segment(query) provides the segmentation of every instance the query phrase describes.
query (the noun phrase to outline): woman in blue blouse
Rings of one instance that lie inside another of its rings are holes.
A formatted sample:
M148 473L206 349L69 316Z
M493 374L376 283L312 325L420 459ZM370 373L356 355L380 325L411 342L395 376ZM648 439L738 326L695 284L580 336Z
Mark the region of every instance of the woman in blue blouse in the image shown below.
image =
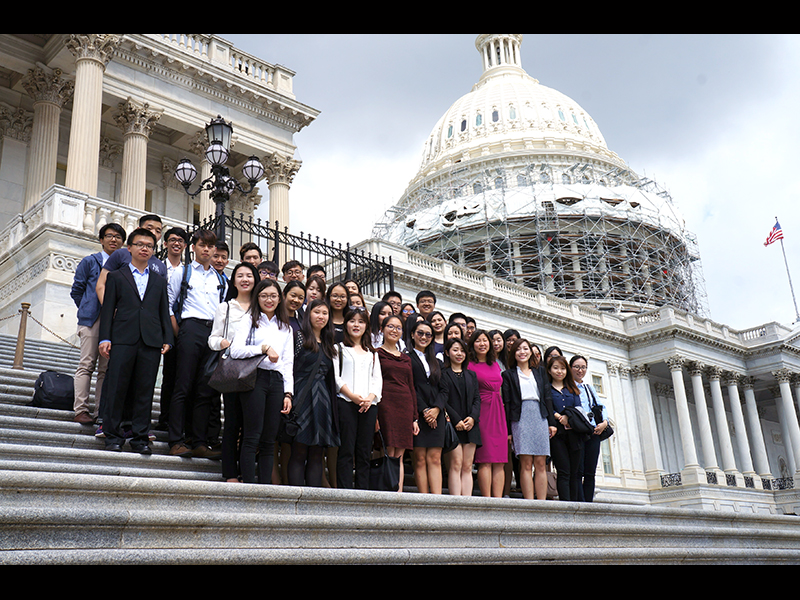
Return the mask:
M583 381L587 373L588 361L584 356L576 355L571 358L569 362L573 377L580 392L581 403L584 411L595 427L594 433L585 441L584 452L584 458L581 464L579 479L580 483L577 500L581 501L592 502L595 489L595 476L600 450L600 436L609 424L604 414L604 407L597 402L597 394L592 385ZM597 406L597 414L593 411ZM598 421L598 415L603 415Z
M565 413L566 408L573 407L580 409L581 405L579 390L575 383L567 361L564 357L558 355L549 357L547 369L550 380L552 401L557 432L550 440L551 457L557 472L557 488L560 501L577 501L578 497L579 476L584 444L583 436L571 429L568 417Z

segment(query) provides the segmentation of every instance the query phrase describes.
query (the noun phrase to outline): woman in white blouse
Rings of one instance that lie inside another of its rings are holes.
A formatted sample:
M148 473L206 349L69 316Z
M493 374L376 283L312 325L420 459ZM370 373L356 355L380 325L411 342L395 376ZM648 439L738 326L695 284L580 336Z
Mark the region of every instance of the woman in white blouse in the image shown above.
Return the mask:
M348 310L344 317L344 327L343 342L337 346L338 362L334 368L338 407L341 444L338 451L337 468L337 487L351 489L368 489L369 477L369 464L378 411L377 407L382 393L382 376L380 362L370 343L369 318L366 309L358 308L353 310ZM353 474L355 465L355 481Z
M240 455L240 465L242 481L248 483L256 483L256 457L258 453L258 482L264 484L271 482L274 459L274 446L282 414L287 414L291 411L293 392L293 366L294 352L293 335L280 287L274 279L264 279L257 284L254 291L248 318L242 319L231 344L231 356L236 359L264 355L264 360L259 364L256 385L252 391L242 395L243 432Z
M251 303L251 294L260 278L257 269L251 263L243 262L234 268L230 278L231 284L228 289L226 301L218 306L208 344L213 351L220 351L228 349L239 325L242 320L248 320L248 313ZM236 392L223 394L224 404L224 427L222 441L222 478L229 482L239 482L239 474L237 450L242 424L241 393Z

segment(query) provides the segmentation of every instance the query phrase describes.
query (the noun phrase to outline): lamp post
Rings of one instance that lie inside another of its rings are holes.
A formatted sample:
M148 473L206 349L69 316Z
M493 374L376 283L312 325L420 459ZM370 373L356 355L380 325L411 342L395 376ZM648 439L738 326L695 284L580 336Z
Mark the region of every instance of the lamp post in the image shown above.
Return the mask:
M189 196L193 199L203 191L209 191L211 199L215 204L215 216L217 220L216 234L219 240L225 241L225 204L230 198L231 193L237 190L246 195L251 194L264 173L264 168L256 156L251 156L245 164L242 171L250 186L250 189L244 189L240 183L230 175L229 169L225 166L230 154L230 146L233 128L219 115L206 126L206 130L209 142L205 155L211 166L211 177L201 182L197 190L190 193L189 188L197 176L197 168L187 159L182 159L178 164L175 171L176 178L182 185Z

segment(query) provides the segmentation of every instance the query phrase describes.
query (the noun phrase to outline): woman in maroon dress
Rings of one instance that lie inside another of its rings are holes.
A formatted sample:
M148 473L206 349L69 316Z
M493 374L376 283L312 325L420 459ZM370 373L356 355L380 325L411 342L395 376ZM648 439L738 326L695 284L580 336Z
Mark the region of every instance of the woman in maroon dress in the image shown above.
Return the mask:
M419 433L416 408L417 404L413 378L411 358L401 351L399 346L403 331L403 321L397 316L389 316L382 321L381 328L383 342L377 351L380 361L383 380L382 399L378 406L378 421L386 446L386 454L391 457L400 457L400 482L398 491L402 491L404 476L403 458L405 451L413 449L413 437Z

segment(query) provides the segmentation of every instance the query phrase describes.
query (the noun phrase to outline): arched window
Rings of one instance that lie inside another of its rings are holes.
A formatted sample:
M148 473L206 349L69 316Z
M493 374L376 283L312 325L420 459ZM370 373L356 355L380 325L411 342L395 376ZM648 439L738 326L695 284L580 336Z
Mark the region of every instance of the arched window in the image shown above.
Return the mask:
M509 118L510 120L514 120L518 117L517 116L516 110L514 106L511 106L509 110Z
M499 113L497 110L493 110L492 115L492 121L494 122L498 122L499 120Z
M482 124L482 116L479 112L476 117L476 126L481 126Z
M467 123L466 119L463 119L461 123L461 132L463 132L465 131L467 127Z

